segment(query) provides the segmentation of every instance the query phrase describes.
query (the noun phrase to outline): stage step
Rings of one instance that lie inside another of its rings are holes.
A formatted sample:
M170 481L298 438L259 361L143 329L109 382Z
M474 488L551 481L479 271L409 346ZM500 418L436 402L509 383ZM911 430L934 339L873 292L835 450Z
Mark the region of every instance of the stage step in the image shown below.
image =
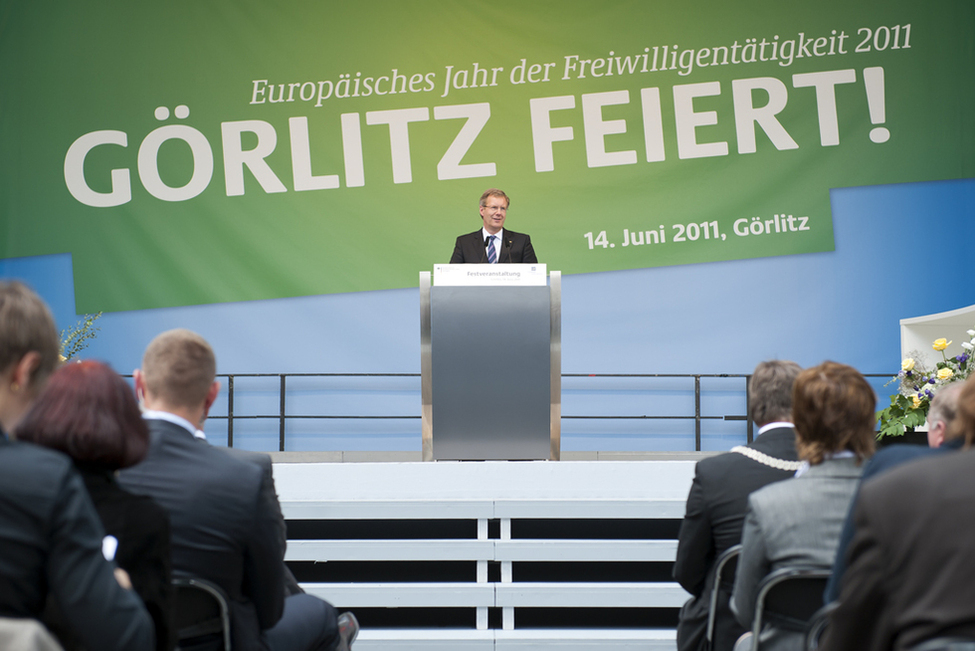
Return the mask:
M484 631L429 629L363 629L354 645L355 651L609 651L672 651L677 647L674 630L643 629L555 630L521 630L511 631L489 630Z

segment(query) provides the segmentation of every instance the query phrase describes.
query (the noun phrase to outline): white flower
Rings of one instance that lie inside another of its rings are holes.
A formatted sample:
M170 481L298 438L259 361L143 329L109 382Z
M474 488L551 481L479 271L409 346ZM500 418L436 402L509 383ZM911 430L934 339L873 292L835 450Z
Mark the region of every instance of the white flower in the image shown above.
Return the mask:
M972 343L962 342L961 345L964 349L968 350L972 351L971 350L975 349L975 345L974 347Z
M967 334L971 337L975 337L975 329L969 329L971 330L967 330Z

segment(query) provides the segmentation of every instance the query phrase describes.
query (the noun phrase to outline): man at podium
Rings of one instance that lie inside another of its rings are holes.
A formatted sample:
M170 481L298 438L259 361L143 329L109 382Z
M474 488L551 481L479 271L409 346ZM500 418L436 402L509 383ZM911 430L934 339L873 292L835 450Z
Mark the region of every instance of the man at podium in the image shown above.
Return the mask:
M480 198L480 213L484 226L475 232L458 237L449 264L476 263L538 263L537 258L533 249L529 235L515 232L503 228L510 199L502 190L493 188L485 191Z

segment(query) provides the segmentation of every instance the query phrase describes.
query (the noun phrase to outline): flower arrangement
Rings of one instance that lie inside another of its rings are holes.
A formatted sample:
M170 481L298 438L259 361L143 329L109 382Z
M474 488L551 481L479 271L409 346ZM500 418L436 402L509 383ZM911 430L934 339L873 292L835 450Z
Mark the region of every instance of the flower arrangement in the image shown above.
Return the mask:
M100 329L93 324L101 317L102 312L95 314L86 314L75 326L63 330L59 333L61 362L67 362L76 356L89 345L90 341L96 337Z
M961 343L963 353L949 358L944 352L952 342L942 338L936 339L932 345L933 350L940 352L943 360L937 361L934 368L927 367L921 353L912 350L902 362L901 371L886 386L894 382L899 382L899 392L891 396L890 406L876 413L879 423L878 438L903 435L905 431L923 425L926 420L932 399L940 388L950 383L967 379L975 369L975 330L967 330L970 341Z

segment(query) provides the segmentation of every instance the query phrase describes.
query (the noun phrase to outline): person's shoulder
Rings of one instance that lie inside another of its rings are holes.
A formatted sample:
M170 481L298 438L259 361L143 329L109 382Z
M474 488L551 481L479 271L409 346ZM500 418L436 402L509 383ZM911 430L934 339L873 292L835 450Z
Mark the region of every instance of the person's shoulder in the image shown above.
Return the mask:
M789 477L782 480L769 483L757 489L749 495L749 504L756 509L773 507L780 503L792 501L798 495L803 494L803 487L798 485L794 477Z
M901 496L918 491L932 491L936 493L943 487L961 479L969 482L975 473L972 472L975 467L975 448L954 452L931 453L903 463L864 483L861 495L866 496L873 494Z
M932 448L918 445L894 444L881 449L868 460L864 466L863 475L864 479L878 475L906 463L925 458L939 455L945 452L939 448Z
M73 473L73 464L70 458L61 452L27 442L6 440L0 448L0 467L5 467L1 474L8 476L12 473L24 473L49 479L53 476Z
M240 460L255 464L266 470L272 468L272 460L269 454L263 452L246 450L238 448L226 447L217 447L216 449L221 450L227 454Z

